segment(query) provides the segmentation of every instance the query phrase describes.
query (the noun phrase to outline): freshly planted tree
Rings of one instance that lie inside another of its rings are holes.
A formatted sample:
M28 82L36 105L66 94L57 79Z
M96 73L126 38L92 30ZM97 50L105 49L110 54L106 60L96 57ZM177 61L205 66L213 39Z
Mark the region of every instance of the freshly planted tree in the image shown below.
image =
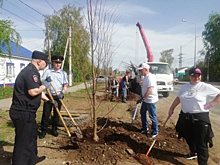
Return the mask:
M98 142L99 138L97 132L96 105L96 82L95 78L97 74L99 74L100 70L104 68L105 71L110 67L112 59L113 53L113 48L111 43L113 34L113 28L115 20L113 16L114 16L114 10L106 8L104 1L100 0L87 0L87 19L90 38L90 55L92 67L92 95L91 99L92 99L91 103L92 107L92 112L94 136L93 139Z

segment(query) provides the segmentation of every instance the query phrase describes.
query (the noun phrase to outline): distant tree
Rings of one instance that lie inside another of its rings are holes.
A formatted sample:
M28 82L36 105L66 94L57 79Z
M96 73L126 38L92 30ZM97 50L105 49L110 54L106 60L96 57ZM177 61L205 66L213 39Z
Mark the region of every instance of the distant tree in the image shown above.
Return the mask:
M46 52L48 52L48 40L49 40L51 44L50 48L51 54L52 56L58 54L64 54L65 49L66 45L67 39L69 36L69 28L71 25L71 39L72 45L71 43L72 53L72 69L74 72L75 77L74 78L75 81L83 81L83 77L90 77L85 74L87 73L90 68L90 64L88 55L89 49L89 37L88 33L84 27L83 22L84 18L82 14L81 15L82 9L82 8L69 5L65 6L60 10L52 15L47 15L45 18L45 25L47 29L47 31L45 31L45 37L46 35L45 44ZM69 73L69 56L67 55L64 65L64 70L68 71ZM67 54L70 53L69 52L67 48Z
M169 64L171 66L173 64L174 58L172 55L173 51L173 49L168 49L170 50L165 50L160 53L161 54L161 58L158 60L161 62L165 62Z
M205 56L205 61L207 66L209 66L209 71L213 71L209 73L210 81L219 81L220 79L220 72L219 67L220 69L220 35L220 14L216 13L211 13L213 14L210 14L208 22L205 25L205 29L202 33L205 50L203 53Z
M16 31L13 27L13 22L9 20L0 20L0 43L2 47L0 47L0 53L2 53L3 48L8 49L9 54L11 54L11 52L10 41L14 41L17 45L18 46L21 42L21 38L18 32L16 32Z

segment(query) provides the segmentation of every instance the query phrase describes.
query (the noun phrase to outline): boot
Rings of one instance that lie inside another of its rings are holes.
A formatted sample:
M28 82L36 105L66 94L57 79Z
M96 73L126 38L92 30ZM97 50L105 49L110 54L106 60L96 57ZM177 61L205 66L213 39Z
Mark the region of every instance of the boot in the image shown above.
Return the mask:
M125 97L123 97L122 100L123 103L127 103L127 101Z

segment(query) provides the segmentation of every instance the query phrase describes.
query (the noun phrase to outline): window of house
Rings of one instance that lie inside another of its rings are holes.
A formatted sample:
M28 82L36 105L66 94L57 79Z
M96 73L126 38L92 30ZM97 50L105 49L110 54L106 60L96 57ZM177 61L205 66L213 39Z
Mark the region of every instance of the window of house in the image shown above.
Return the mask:
M24 63L20 63L20 72L25 66L25 64Z
M7 77L14 77L14 63L6 63L6 64L7 69L6 67L7 74L6 72Z

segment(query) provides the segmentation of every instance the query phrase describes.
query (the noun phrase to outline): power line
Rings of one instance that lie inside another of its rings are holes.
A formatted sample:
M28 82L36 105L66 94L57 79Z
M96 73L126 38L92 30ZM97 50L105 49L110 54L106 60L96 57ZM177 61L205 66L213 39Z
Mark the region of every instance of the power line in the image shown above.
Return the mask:
M196 39L194 38L192 39L183 45L182 46L182 47L187 45L194 40ZM174 49L174 51L173 52L181 50L180 49L179 47L178 49ZM200 37L202 36L197 36L197 38Z
M45 17L43 14L38 11L27 4L20 0L19 1L25 5L33 10L44 17Z
M40 28L41 29L46 30L41 27L25 19L21 17L16 14L15 14L8 10L2 7L1 8L6 11L19 18L35 26Z
M54 11L55 13L56 11L52 6L47 0L45 0L48 4Z
M26 14L31 17L40 22L40 20L39 20L28 13L19 7L15 5L8 0L6 1L15 7L19 9Z
M21 30L17 29L17 31L43 31L41 30Z

